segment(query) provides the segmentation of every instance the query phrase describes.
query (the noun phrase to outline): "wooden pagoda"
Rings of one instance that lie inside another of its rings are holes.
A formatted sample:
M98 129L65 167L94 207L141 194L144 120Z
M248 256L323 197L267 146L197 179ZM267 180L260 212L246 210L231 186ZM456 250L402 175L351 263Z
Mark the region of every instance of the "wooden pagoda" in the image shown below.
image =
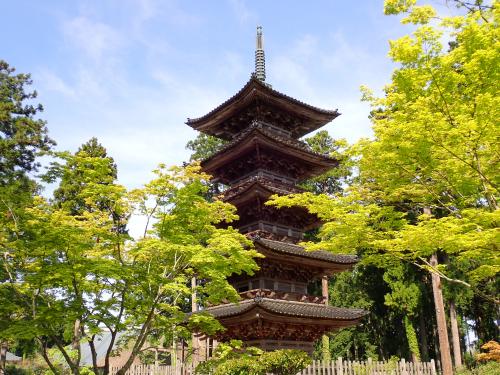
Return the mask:
M217 318L226 329L215 337L218 341L237 339L266 350L293 348L312 352L314 342L325 333L357 324L365 314L363 310L332 307L327 304L328 299L327 276L349 269L358 261L355 256L334 254L323 251L308 252L297 244L303 237L305 231L318 227L320 223L317 217L300 208L275 208L264 204L272 194L284 195L302 191L296 186L299 181L321 174L336 166L338 162L326 155L315 153L299 138L321 127L340 115L336 110L323 110L294 99L273 89L265 81L264 55L261 28L257 30L256 71L244 87L230 99L200 118L188 119L187 124L196 130L228 141L222 149L201 163L203 170L212 175L214 180L228 186L221 199L237 206L239 220L236 225L240 231L253 239L256 249L266 257L258 260L260 268L254 275L235 275L229 280L242 297L242 302L213 306L204 310ZM323 279L323 296L313 296L308 293L308 284Z

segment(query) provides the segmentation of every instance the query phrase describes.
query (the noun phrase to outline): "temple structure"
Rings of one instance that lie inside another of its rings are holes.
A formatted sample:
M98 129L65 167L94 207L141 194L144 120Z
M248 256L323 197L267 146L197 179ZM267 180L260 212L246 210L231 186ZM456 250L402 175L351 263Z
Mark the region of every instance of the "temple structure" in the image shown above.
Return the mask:
M240 302L209 307L204 310L217 318L226 329L215 337L218 341L237 339L266 350L293 348L312 352L314 342L325 333L357 324L366 313L362 310L328 306L328 276L351 268L357 261L355 256L334 254L323 251L307 252L298 244L306 231L319 227L320 220L303 208L276 208L264 204L272 194L284 195L301 192L298 182L323 173L337 166L338 161L326 155L315 153L299 138L321 127L340 115L336 110L326 110L314 107L274 90L265 80L265 65L261 27L257 29L256 71L242 89L227 101L200 118L188 119L187 124L196 130L228 141L222 149L201 163L203 170L213 176L214 181L228 186L221 198L237 207L239 218L236 227L254 241L255 248L266 257L257 261L261 269L253 275L235 275L229 280L243 298ZM321 296L308 293L311 284L323 280Z

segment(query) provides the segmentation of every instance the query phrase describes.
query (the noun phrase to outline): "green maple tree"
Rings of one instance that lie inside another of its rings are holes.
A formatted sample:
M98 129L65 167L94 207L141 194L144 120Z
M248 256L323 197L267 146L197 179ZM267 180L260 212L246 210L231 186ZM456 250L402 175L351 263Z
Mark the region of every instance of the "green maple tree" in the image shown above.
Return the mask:
M500 153L498 139L499 91L498 2L486 7L481 5L458 17L440 17L430 5L416 5L415 1L396 1L386 1L386 13L407 13L402 22L417 24L415 32L390 43L390 58L400 66L393 72L392 81L384 89L384 97L376 97L367 89L363 87L363 99L371 103L374 139L361 141L353 149L359 157L359 175L345 193L331 197L309 193L277 198L269 204L280 206L303 205L325 222L319 233L320 243L306 243L309 249L324 249L340 253L358 252L364 255L367 262L384 267L395 259L411 263L448 281L470 288L476 294L495 301L495 296L485 294L484 286L495 280L500 269L500 252L498 248L499 196L498 183L500 178L497 167ZM435 267L428 260L435 253L447 255L453 262ZM467 264L464 272L453 275L449 266L456 263ZM442 45L443 34L452 40L449 47ZM430 209L431 215L424 213L424 209Z

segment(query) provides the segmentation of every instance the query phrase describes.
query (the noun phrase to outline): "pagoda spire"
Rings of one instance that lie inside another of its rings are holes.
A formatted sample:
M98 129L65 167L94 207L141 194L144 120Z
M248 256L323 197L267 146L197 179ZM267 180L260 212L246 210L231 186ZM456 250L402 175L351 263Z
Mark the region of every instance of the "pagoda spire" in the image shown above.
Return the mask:
M265 66L265 55L263 47L263 41L262 26L257 26L256 48L255 53L255 75L257 79L264 82L266 77Z

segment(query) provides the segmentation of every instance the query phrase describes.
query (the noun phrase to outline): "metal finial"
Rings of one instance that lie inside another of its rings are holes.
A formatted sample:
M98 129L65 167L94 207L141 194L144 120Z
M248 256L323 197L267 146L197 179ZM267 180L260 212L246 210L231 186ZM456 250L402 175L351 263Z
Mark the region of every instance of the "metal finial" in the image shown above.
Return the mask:
M264 82L266 77L265 68L265 55L263 47L263 42L262 27L257 25L256 51L255 49L255 72L256 78Z

